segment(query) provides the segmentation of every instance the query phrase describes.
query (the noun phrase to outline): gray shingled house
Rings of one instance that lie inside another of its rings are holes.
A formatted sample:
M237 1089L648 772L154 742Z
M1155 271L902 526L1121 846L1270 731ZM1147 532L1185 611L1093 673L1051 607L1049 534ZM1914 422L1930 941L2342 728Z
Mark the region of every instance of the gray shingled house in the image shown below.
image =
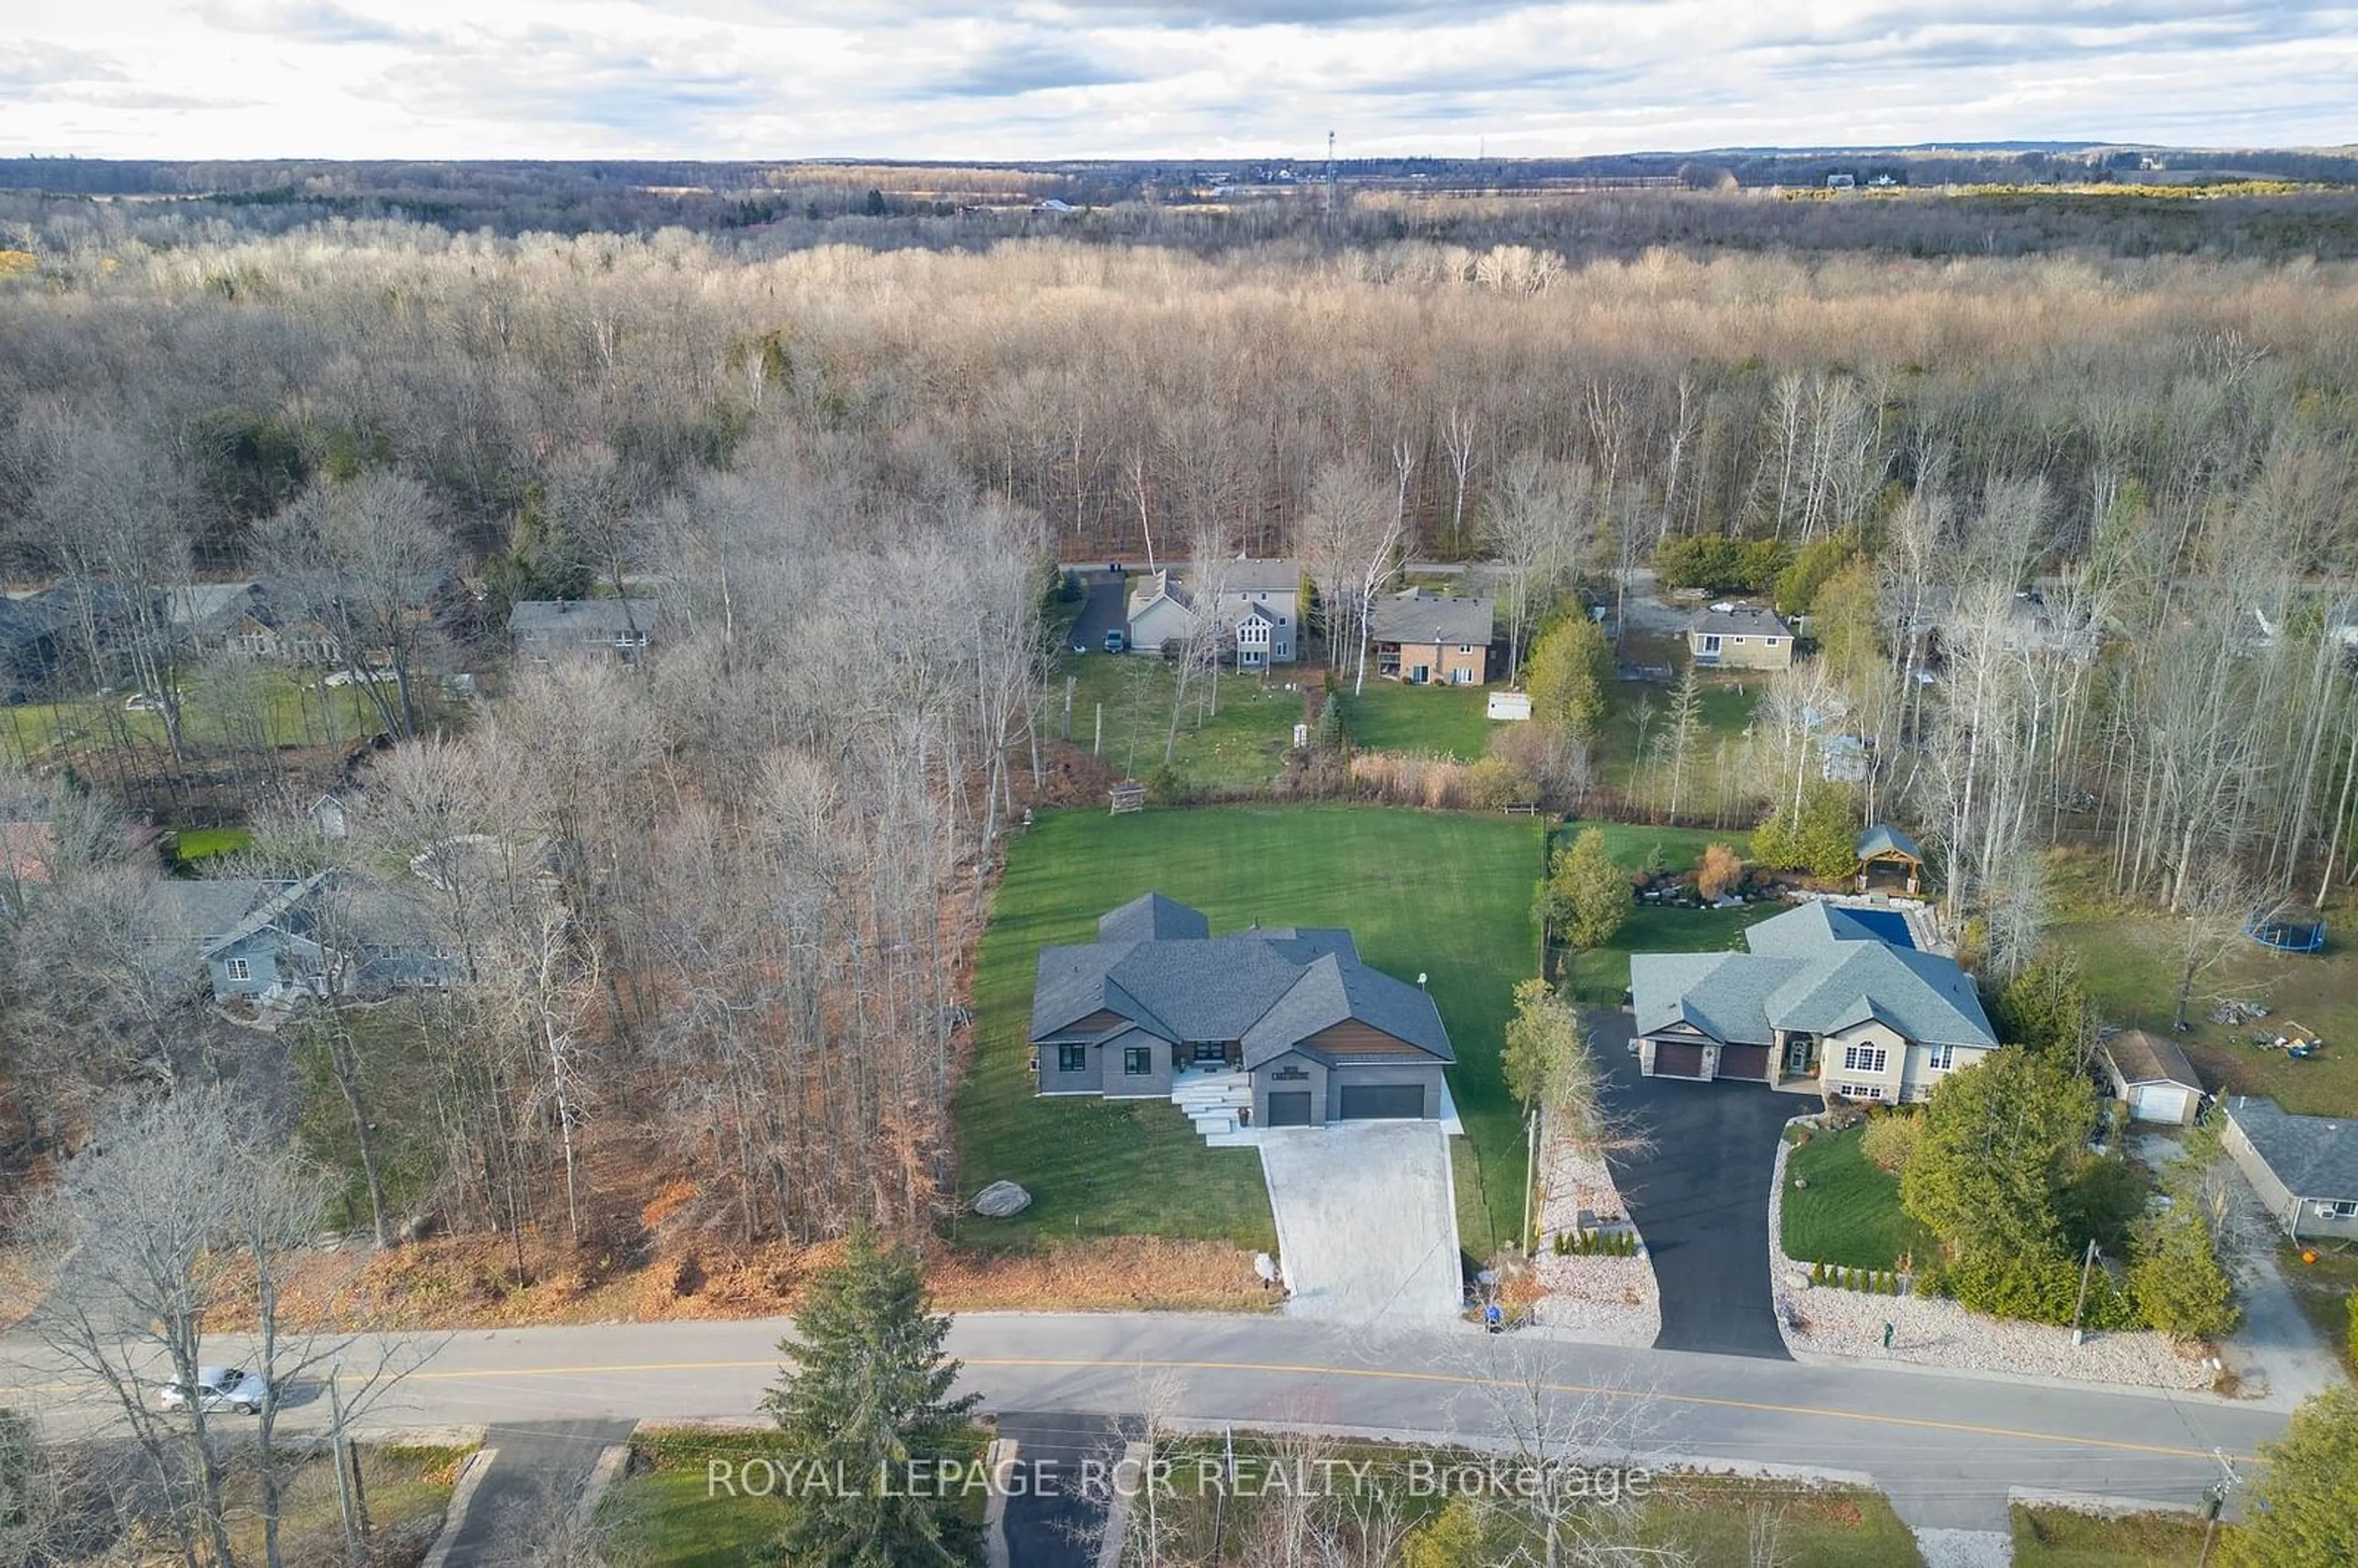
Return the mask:
M1846 1098L1892 1103L1924 1098L1943 1075L1975 1064L1997 1044L1972 981L1952 959L1913 948L1905 920L1812 902L1748 928L1745 952L1632 955L1631 967L1635 1035L1644 1075L1704 1080L1726 1078L1789 1085L1798 1080Z
M1215 938L1202 912L1150 892L1100 918L1095 944L1044 947L1039 954L1032 1029L1040 1094L1182 1098L1191 1080L1240 1076L1249 1082L1252 1126L1307 1126L1357 1119L1443 1118L1447 1101L1443 1070L1455 1057L1439 1013L1426 991L1361 964L1349 932L1339 928L1255 926Z
M2228 1125L2222 1143L2277 1222L2292 1238L2358 1239L2358 1122L2351 1119L2290 1114L2265 1097L2235 1097L2223 1102Z
M268 1003L453 984L462 966L438 935L422 903L405 890L384 888L343 871L330 871L302 879L163 879L151 885L139 916L139 935L151 963L166 970L204 975L215 997Z

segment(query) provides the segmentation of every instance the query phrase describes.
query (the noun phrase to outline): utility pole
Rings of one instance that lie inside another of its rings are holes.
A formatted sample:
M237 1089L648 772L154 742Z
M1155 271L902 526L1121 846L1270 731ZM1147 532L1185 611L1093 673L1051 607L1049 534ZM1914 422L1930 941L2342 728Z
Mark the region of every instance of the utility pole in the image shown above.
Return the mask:
M2082 1344L2082 1333L2081 1320L2093 1261L2097 1252L2096 1242L2093 1238L2089 1241L2083 1261L2083 1269L2074 1312L2072 1329L2072 1341L2075 1347Z
M1539 1143L1540 1110L1535 1108L1527 1113L1527 1154L1526 1186L1522 1229L1520 1238L1528 1256L1536 1249L1536 1240L1532 1229L1532 1212L1535 1191L1539 1178L1537 1153Z
M329 1385L331 1416L331 1459L336 1470L339 1500L346 1558L347 1562L357 1563L360 1557L360 1540L346 1455L346 1444L339 1384L340 1366L331 1366Z
M1336 203L1336 133L1330 130L1327 141L1325 202L1325 211L1330 214L1334 211Z
M2223 1449L2213 1447L2212 1454L2222 1469L2222 1478L2209 1488L2205 1501L2206 1530L2196 1568L2206 1568L2212 1548L2219 1521L2229 1496L2240 1484L2240 1478Z

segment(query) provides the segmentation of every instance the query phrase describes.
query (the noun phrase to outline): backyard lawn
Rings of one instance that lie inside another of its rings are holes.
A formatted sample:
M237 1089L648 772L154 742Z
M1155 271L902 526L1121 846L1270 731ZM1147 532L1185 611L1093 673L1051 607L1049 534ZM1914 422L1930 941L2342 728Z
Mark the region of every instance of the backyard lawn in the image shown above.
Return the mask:
M958 1102L959 1184L968 1194L999 1178L1017 1181L1034 1195L1033 1206L1011 1221L961 1220L959 1242L1147 1233L1271 1247L1274 1230L1255 1150L1209 1150L1169 1102L1036 1098L1027 1067L1030 1000L1041 946L1091 941L1098 915L1150 890L1203 908L1217 933L1260 923L1347 925L1366 962L1406 979L1424 971L1458 1057L1448 1082L1468 1134L1452 1141L1461 1242L1483 1258L1513 1238L1520 1224L1525 1148L1519 1112L1505 1089L1497 1060L1514 983L1534 971L1538 945L1530 910L1540 867L1541 824L1533 820L1335 806L1163 809L1116 817L1092 810L1046 814L1012 844L979 955L976 984L977 1048Z
M1626 794L1636 792L1641 780L1640 717L1645 718L1644 741L1650 747L1660 736L1673 687L1657 683L1622 681L1613 685L1611 709L1591 755L1599 785ZM1737 742L1753 721L1753 713L1766 687L1767 673L1706 676L1701 687L1701 730L1694 752L1698 763L1696 804L1708 806L1710 792L1704 783L1722 741Z
M2316 955L2281 954L2239 937L2228 961L2198 986L2189 1032L2173 1032L2176 967L2168 946L2178 935L2177 923L2149 913L2077 912L2051 935L2081 955L2092 995L2104 1020L2174 1038L2213 1093L2269 1095L2291 1113L2342 1116L2358 1114L2358 911L2335 910L2328 948ZM2286 1022L2297 1022L2319 1033L2327 1048L2314 1059L2300 1061L2251 1044L2252 1034ZM2212 1002L2203 998L2222 991L2269 1006L2269 1019L2234 1027L2210 1022Z
M1228 670L1218 678L1217 712L1206 712L1212 687L1207 676L1192 680L1173 753L1174 767L1194 786L1226 791L1267 788L1280 774L1296 724L1305 719L1303 695L1283 689L1283 676L1265 687L1259 677ZM1102 710L1102 757L1125 776L1144 777L1163 764L1171 735L1175 675L1173 666L1153 654L1087 654L1066 659L1062 673L1075 679L1070 739L1085 750L1098 743L1098 719ZM1054 722L1062 727L1063 683L1057 679L1049 687Z
M1486 753L1490 731L1503 726L1487 718L1487 687L1419 687L1370 680L1363 693L1342 697L1346 726L1355 745L1362 751L1407 752L1447 756L1470 763Z
M243 742L254 731L269 746L319 744L372 733L380 727L373 705L357 686L322 690L308 679L299 681L278 669L255 669L252 687L233 696L210 693L199 683L185 689L182 707L185 739L198 748ZM117 724L135 741L160 748L167 742L161 713L126 710L119 696L16 705L5 708L8 752L27 762L113 742Z
M1780 1215L1784 1254L1799 1261L1822 1262L1867 1269L1894 1269L1908 1256L1928 1260L1937 1246L1931 1233L1900 1209L1898 1178L1876 1167L1862 1154L1862 1128L1835 1134L1818 1133L1793 1149L1789 1158ZM1806 1187L1795 1188L1796 1178L1806 1182Z

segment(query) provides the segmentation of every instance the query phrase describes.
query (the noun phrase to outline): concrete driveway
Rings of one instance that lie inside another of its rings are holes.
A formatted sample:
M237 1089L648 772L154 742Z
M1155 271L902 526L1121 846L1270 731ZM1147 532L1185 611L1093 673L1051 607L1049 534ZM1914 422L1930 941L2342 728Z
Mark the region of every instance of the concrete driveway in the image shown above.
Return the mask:
M1455 1316L1462 1302L1462 1278L1446 1136L1433 1121L1368 1121L1303 1129L1264 1130L1258 1139L1287 1280L1293 1291L1286 1311L1293 1315L1369 1325L1404 1325Z
M1589 1037L1607 1074L1609 1098L1615 1108L1636 1116L1652 1139L1650 1152L1611 1161L1615 1176L1650 1253L1660 1296L1661 1320L1655 1348L1790 1359L1775 1322L1767 1228L1768 1190L1779 1141L1785 1120L1816 1107L1809 1098L1774 1093L1763 1086L1643 1077L1628 1048L1632 1020L1617 1011L1588 1015Z

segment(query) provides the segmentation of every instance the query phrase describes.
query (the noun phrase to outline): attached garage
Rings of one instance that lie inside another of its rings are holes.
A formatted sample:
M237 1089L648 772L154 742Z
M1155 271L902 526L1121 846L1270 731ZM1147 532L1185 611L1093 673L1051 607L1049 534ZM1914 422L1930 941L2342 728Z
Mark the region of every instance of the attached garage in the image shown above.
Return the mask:
M1367 1085L1347 1083L1340 1086L1337 1119L1343 1120L1421 1119L1424 1116L1425 1090L1422 1083Z
M1770 1047L1763 1045L1727 1044L1721 1047L1717 1074L1717 1077L1754 1081L1767 1081L1769 1076Z
M1308 1091L1271 1091L1267 1097L1267 1125L1273 1127L1305 1127L1312 1124L1311 1114L1312 1094Z
M1704 1075L1704 1048L1701 1044L1670 1042L1655 1042L1652 1048L1652 1076L1690 1078L1701 1078Z

